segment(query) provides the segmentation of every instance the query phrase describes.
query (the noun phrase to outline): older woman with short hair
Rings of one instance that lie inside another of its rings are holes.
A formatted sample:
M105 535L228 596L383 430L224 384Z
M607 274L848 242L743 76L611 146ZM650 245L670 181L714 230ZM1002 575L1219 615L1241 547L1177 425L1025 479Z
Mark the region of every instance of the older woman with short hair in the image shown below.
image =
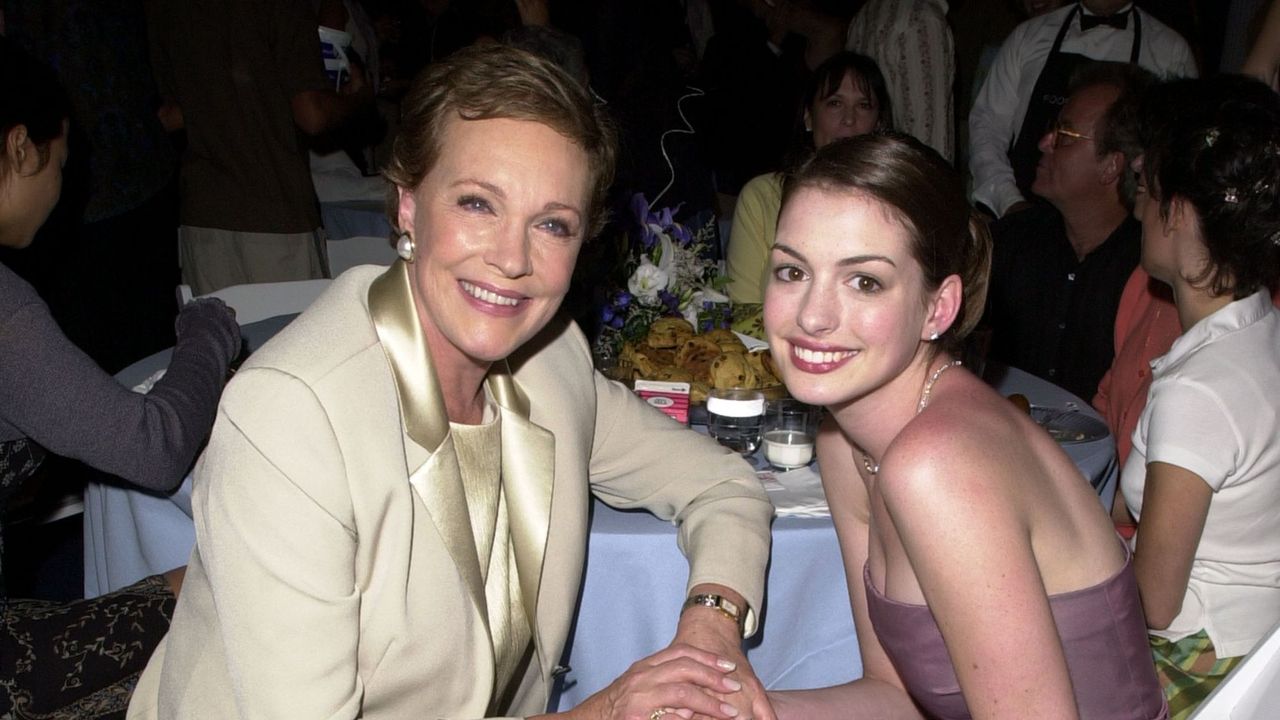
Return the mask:
M466 49L427 70L409 93L391 167L401 259L388 270L365 268L347 272L305 313L247 361L228 388L208 449L197 469L193 502L197 541L171 632L139 682L130 717L492 717L543 713L568 633L582 576L591 494L617 507L644 508L676 523L690 562L690 594L700 599L682 613L673 646L645 659L566 716L636 720L669 714L769 718L773 713L740 651L741 632L754 630L768 553L771 507L747 464L709 440L680 427L592 369L589 347L577 328L555 317L582 244L599 227L613 167L613 132L582 87L552 64L510 47Z

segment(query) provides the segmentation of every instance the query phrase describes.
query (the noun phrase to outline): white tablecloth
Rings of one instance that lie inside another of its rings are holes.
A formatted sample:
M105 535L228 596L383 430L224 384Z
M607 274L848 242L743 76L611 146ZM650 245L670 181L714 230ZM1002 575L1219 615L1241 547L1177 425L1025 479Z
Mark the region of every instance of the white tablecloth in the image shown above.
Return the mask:
M579 609L564 663L571 667L551 701L551 709L571 708L622 674L631 663L666 646L671 640L685 594L688 566L676 545L674 527L643 512L619 512L598 502L594 503L586 573ZM792 689L836 684L861 677L862 669L838 544L830 518L777 518L773 526L773 555L768 574L766 603L757 634L748 642L748 659L768 689Z
M92 598L130 585L146 577L186 565L195 542L191 505L191 479L189 475L173 494L163 495L101 483L88 483L85 493L84 532L84 577L85 597ZM172 350L165 350L136 362L114 376L124 386L133 388L168 366ZM269 318L241 327L242 338L251 350L259 347L291 321L294 315Z

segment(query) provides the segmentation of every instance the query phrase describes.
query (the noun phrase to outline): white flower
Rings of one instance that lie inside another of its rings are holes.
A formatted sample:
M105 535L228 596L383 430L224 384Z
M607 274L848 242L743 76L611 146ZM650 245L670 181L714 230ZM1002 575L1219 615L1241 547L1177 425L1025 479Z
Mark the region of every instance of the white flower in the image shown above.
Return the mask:
M691 304L684 307L681 311L682 317L694 327L698 329L698 308Z
M703 287L696 294L701 294L700 302L725 303L729 303L729 297L726 295L708 287Z
M656 228L659 239L660 239L658 248L659 252L658 268L669 276L678 272L680 268L676 263L676 255L675 246L668 234L661 232L661 228Z
M717 303L727 303L730 298L708 287L702 287L692 293L686 301L681 304L680 310L683 317L697 329L698 325L698 314L703 308L704 302Z
M639 265L628 280L628 290L639 299L650 301L656 303L659 292L667 288L669 280L667 272L652 263L648 257L642 256Z

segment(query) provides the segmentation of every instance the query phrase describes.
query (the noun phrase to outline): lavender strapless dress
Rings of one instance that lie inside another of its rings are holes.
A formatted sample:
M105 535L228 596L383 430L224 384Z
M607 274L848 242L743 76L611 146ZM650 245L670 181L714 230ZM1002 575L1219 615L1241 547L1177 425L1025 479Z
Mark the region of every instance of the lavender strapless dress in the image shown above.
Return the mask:
M1050 605L1064 650L1081 720L1162 720L1169 715L1154 669L1131 558L1127 557L1124 566L1112 577L1096 586L1050 597ZM964 720L971 717L937 624L928 606L902 603L887 598L875 588L864 565L863 579L866 587L869 617L880 641L912 697L927 716L941 720Z

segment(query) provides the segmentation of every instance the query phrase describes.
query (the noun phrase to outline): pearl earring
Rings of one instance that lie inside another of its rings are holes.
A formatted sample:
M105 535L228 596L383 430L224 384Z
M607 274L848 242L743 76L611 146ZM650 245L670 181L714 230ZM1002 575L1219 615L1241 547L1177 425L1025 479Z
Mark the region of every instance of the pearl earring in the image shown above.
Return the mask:
M929 339L931 342L936 341L940 338L939 334L936 330L931 333Z
M413 240L409 233L405 232L401 234L396 247L398 255L407 262L413 262L416 248Z

